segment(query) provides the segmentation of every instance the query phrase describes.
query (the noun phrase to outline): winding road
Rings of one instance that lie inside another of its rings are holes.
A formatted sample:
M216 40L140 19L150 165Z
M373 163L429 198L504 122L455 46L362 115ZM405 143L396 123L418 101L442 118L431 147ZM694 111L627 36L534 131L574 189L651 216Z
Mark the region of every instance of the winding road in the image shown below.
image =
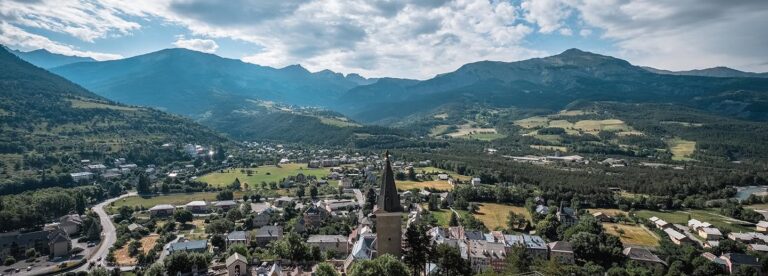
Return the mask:
M110 249L116 241L116 229L110 217L103 208L111 203L126 197L132 196L136 196L137 192L133 192L109 199L92 207L92 209L99 217L102 228L102 239L98 246L97 250L89 257L86 263L74 271L88 271L88 264L92 262L100 264L105 267L105 259ZM96 261L100 259L102 261Z

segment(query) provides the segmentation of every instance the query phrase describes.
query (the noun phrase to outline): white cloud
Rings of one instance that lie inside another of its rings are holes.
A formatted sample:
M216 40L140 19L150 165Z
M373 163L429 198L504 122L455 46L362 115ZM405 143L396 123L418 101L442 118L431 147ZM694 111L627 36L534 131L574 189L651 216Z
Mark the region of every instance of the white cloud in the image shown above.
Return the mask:
M567 36L571 36L573 33L573 31L569 28L562 28L558 30L561 35Z
M539 27L539 31L543 33L550 33L559 29L564 25L564 20L570 16L571 11L562 0L526 0L521 3L521 7L524 12L525 19L530 22L537 24Z
M45 37L38 35L29 33L19 28L5 22L0 22L0 44L11 46L24 50L46 49L51 52L61 54L73 56L91 57L97 60L109 60L122 58L122 56L114 54L78 50L72 46L53 41Z
M579 35L583 37L587 37L591 35L592 34L592 30L590 29L582 29L581 31L580 29Z
M206 39L184 39L184 37L180 37L172 44L178 47L185 48L197 51L209 53L215 53L219 46L214 40Z

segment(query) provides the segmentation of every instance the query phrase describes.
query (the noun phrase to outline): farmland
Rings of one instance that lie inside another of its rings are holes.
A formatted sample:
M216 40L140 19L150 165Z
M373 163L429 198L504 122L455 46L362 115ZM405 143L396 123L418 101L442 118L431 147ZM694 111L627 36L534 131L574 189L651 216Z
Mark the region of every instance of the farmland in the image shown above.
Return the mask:
M609 209L593 208L589 208L591 209L587 209L590 214L593 214L598 212L602 212L602 213L612 217L619 215L619 214L628 215L627 212L617 209Z
M396 185L399 190L421 189L426 188L430 188L445 191L449 191L454 188L446 181L438 180L433 180L431 181L396 181Z
M240 168L214 172L201 176L198 180L217 187L223 187L233 183L236 178L240 180L241 183L245 184L256 185L262 182L278 182L290 176L295 176L300 173L306 176L316 176L318 179L327 176L329 172L327 169L313 169L307 168L305 164L289 163L291 164L282 164L279 166L263 166L255 168ZM252 174L249 176L247 170L252 170Z
M640 246L647 247L656 247L660 244L658 238L648 230L638 225L630 225L614 223L603 223L602 225L606 233L619 237L624 245ZM619 233L619 229L623 231L623 235Z
M491 203L481 203L479 206L478 211L473 215L478 219L483 222L488 229L507 228L507 223L510 211L512 211L519 215L523 215L527 220L531 221L531 214L523 207Z

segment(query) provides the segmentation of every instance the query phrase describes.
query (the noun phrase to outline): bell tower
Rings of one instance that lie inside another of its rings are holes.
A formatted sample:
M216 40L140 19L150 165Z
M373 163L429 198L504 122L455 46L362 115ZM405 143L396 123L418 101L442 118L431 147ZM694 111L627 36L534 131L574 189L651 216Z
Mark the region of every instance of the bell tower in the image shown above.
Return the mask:
M402 219L402 208L396 186L388 152L385 153L385 166L382 173L380 189L378 198L377 209L375 213L376 219L376 237L377 256L389 254L399 259L401 255Z

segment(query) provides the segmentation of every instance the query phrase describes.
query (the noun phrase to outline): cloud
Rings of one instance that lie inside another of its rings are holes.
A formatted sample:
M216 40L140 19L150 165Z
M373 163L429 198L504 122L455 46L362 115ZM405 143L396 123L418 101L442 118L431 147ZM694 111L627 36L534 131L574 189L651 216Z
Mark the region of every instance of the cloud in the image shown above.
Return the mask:
M5 22L0 22L0 44L25 50L46 49L51 52L65 55L74 56L91 57L97 60L110 60L123 58L121 55L88 51L81 51L74 48L73 46L53 41L45 37L38 35L29 33L20 28L14 26Z
M173 44L178 47L185 48L197 51L208 53L215 53L219 46L214 40L206 39L186 39L182 36L177 39Z
M592 35L591 29L600 29L601 39L613 43L618 50L617 54L635 63L675 70L709 67L723 65L750 70L768 71L768 67L758 65L753 61L768 59L768 52L764 49L768 42L768 36L764 35L764 26L768 26L768 1L758 0L730 1L702 0L688 0L666 1L638 0L525 0L521 4L525 19L537 25L541 33L549 33L563 27L572 16L578 19L576 25L583 28L579 35L586 36Z
M561 35L567 36L571 36L573 33L573 31L569 28L562 28L558 30Z

